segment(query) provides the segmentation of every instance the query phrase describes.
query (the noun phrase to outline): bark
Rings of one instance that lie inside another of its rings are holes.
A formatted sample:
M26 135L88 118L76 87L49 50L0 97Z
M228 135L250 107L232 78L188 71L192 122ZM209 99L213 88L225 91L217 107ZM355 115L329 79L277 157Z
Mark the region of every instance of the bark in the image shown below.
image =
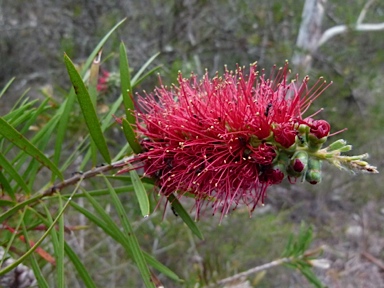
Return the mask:
M302 14L302 19L296 44L296 50L293 56L292 60L292 64L297 67L299 71L307 72L311 67L314 52L315 52L318 47L318 42L322 34L321 28L324 12L324 7L326 3L326 0L306 0L304 6Z

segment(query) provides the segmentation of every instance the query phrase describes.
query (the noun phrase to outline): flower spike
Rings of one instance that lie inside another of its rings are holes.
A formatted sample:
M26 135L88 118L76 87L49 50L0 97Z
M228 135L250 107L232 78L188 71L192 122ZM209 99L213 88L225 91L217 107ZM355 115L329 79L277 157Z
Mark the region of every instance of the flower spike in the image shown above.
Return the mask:
M303 115L315 99L319 97L329 85L321 78L310 89L308 75L302 82L289 80L288 62L281 68L273 71L268 79L264 74L257 71L256 63L250 65L248 74L240 65L234 72L225 68L224 76L217 75L210 80L207 71L200 82L194 73L188 80L179 73L178 83L170 88L163 85L157 87L153 93L138 98L137 126L136 131L144 141L140 142L144 152L137 155L132 162L138 167L144 168L145 174L154 178L162 194L167 196L174 192L190 194L196 199L196 208L199 213L204 203L212 202L213 212L219 211L224 215L241 203L248 205L252 211L259 202L263 204L266 197L266 190L269 186L280 183L287 176L292 183L297 177L316 185L321 179L321 162L325 161L348 170L362 170L373 173L378 171L363 160L366 156L342 156L341 154L352 147L340 139L326 148L322 148L330 134L330 125L327 121L311 119L316 113L304 119Z

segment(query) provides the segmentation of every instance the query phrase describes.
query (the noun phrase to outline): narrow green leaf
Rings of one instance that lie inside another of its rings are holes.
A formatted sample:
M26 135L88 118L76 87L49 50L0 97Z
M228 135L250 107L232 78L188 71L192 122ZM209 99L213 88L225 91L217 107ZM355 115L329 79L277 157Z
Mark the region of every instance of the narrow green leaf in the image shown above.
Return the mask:
M8 255L9 252L11 247L12 247L15 239L18 234L19 233L11 233L11 237L8 239L8 243L6 244L4 254L7 255ZM16 231L20 231L20 227L22 223L24 220L25 210L24 210L19 214L22 216L18 219L16 227L13 229ZM5 260L5 258L4 256L1 260L0 258L0 267L2 267Z
M26 96L30 90L30 88L29 88L25 90L20 97L19 97L14 105L11 110L12 111L16 109L16 107L20 107L24 105L29 102L31 102L27 96L26 98ZM36 101L39 101L37 98Z
M65 241L64 246L65 252L68 257L71 261L83 282L87 288L96 288L96 286L89 274L87 270L79 258L68 244Z
M61 118L57 132L54 157L54 164L58 165L65 136L67 132L67 128L69 121L70 114L72 111L73 104L75 99L75 94L72 88L68 98L62 105L57 113L61 115ZM102 39L97 45L88 58L83 67L80 74L83 78L91 64L105 43L112 34L126 19L126 18L116 24Z
M70 115L73 111L73 107L76 97L74 90L75 89L71 89L67 99L62 103L60 108L58 112L55 114L60 116L60 121L58 125L56 137L55 149L54 151L53 160L56 165L59 165L59 162L61 154L63 147L63 145L67 131L68 123L69 123ZM55 180L52 177L51 181Z
M128 193L133 193L134 191L133 185L127 185L123 186L115 187L114 188L117 194ZM90 196L94 197L98 197L102 196L109 195L109 190L107 189L100 189L96 190L92 190L87 192ZM86 197L85 193L77 193L77 194L73 196L73 199ZM144 187L146 190L153 189L153 185L151 184L143 183ZM61 196L66 198L70 197L70 194L60 194ZM8 201L4 203L15 203L12 201ZM50 197L58 197L58 195L54 195ZM105 177L109 178L111 177L107 176Z
M133 87L137 86L138 85L142 82L148 77L160 69L163 66L159 65L161 66L157 66L144 74L143 76L137 79L134 83Z
M67 55L65 55L64 58L68 73L76 93L84 118L89 130L90 135L104 159L107 163L111 163L111 159L105 139L101 129L99 121L97 117L95 108L92 103L90 96L79 73L77 71L74 65Z
M5 211L4 213L0 214L0 223L4 223L4 221L26 206L37 201L40 197L41 199L41 195L35 195L37 196L28 199L20 203Z
M116 154L113 160L114 161L116 161L122 158L126 155L131 155L133 152L129 145L129 143L125 143L124 147L123 145L122 147L118 153L119 154Z
M169 278L176 281L181 282L185 282L180 278L178 277L176 273L175 273L167 267L158 261L150 255L143 251L144 253L145 259L148 265L149 265L155 269Z
M107 195L109 194L109 190L107 189L100 189L96 190L92 190L87 192L90 196L94 197L98 197ZM114 188L116 192L116 193L121 194L121 193L134 192L133 187L132 185L128 185L124 186L116 187ZM73 199L86 197L84 193L77 193L73 198ZM60 194L64 197L69 197L69 194Z
M129 68L129 64L127 55L126 48L123 42L121 42L120 47L120 75L121 91L126 114L127 121L131 124L135 124L136 120L134 114L133 115L134 109L134 105L132 95L132 89L130 72Z
M64 249L65 253L73 264L78 273L80 277L83 281L87 288L89 287L91 288L96 287L93 281L82 263L78 257L71 248L65 241L64 243ZM44 207L46 213L44 216L40 213L36 213L45 224L45 225L49 226L52 224L53 220L50 213L49 209L46 204ZM59 242L56 230L52 228L51 238L52 236L52 244L56 255L61 248L63 247L59 247ZM65 197L62 195L57 195L58 198ZM57 257L55 262L59 262L59 257ZM62 263L64 266L64 257ZM58 267L55 269L59 269ZM70 195L67 196L70 197Z
M129 172L130 174L131 179L135 192L141 211L141 212L144 217L148 217L148 216L150 212L150 208L148 196L146 190L137 173L134 169Z
M113 116L120 107L122 102L122 97L118 97L117 99L105 117L103 117L102 121L101 128L103 132L107 130L111 125L114 125L114 123L111 123ZM81 143L78 144L79 150L74 151L64 164L62 165L62 169L65 170L72 162L74 158L75 157L87 149L89 144L85 143L89 135L86 135ZM81 164L80 165L80 169L84 169L85 165L87 165L89 160L91 156L91 152L88 150L85 155Z
M118 97L114 103L111 106L108 113L105 116L102 120L102 131L104 131L108 128L115 124L115 121L112 121L113 117L113 115L115 115L117 110L121 108L120 107L122 102L122 97Z
M91 154L91 149L88 149L88 150L83 158L83 159L80 165L79 166L80 171L84 170L87 165L88 165L89 161L90 160L92 155Z
M54 163L53 163L38 149L31 143L21 134L17 130L7 123L4 119L0 117L0 133L6 138L35 159L51 170L55 174L62 179L64 178L61 173Z
M197 226L195 221L193 220L192 219L188 213L174 195L175 194L169 194L168 199L169 203L172 205L173 209L181 218L184 222L189 228L199 239L204 240L204 237L202 233Z
M121 244L125 249L129 257L132 257L129 244L125 236L116 224L110 217L103 209L97 201L91 197L88 198L95 209L100 215L104 214L106 222L94 215L94 213L82 207L74 202L71 202L71 206L74 208L86 217L92 222L100 228L107 234L117 242ZM159 262L150 255L143 250L143 253L147 263L171 279L178 281L182 281L177 275L168 268ZM84 193L87 195L87 192Z
M25 134L28 130L29 131L31 126L36 124L36 120L38 116L40 116L43 112L47 110L48 107L47 104L49 101L49 99L45 99L39 106L32 114L27 120L24 126L20 131L21 134Z
M322 283L316 276L314 272L313 272L311 268L307 267L304 267L306 268L299 269L302 274L306 277L308 281L316 287L318 288L322 288L327 287L322 284Z
M27 195L31 195L31 191L27 185L24 181L24 179L20 176L19 172L15 170L14 166L6 159L2 153L0 153L0 165L3 169L6 172L10 175L13 180L17 182L17 183L23 190ZM14 195L9 195L12 197L14 197ZM11 198L14 200L16 199Z
M126 18L124 18L115 25L102 39L97 45L90 55L85 63L81 72L81 75L84 76L86 72L95 58L106 42L113 33L122 23L126 21Z
M0 94L0 99L8 89L12 83L15 79L15 77L14 77L10 79L1 91Z
M53 131L57 122L59 119L55 114L54 119L56 116L56 121L51 121L46 125L31 139L31 143L35 145L41 151L46 151L46 147L47 147ZM30 162L22 176L28 184L31 190L33 190L33 186L36 178L40 170L39 162L35 161L30 161ZM25 154L20 152L15 158L13 163L16 163L16 170L23 170L23 169L28 161ZM15 161L18 157L20 160L16 162Z
M55 126L59 119L59 115L55 115L52 119L37 132L29 141L41 151L45 151L44 150L47 145L47 133L48 135L48 139L49 139ZM28 161L28 156L24 151L20 151L16 157L15 156L11 163L20 163L18 164L20 165L15 167L16 170L20 169L26 164L24 163ZM38 145L40 142L40 146L38 146ZM6 150L7 152L10 150ZM6 152L3 153L6 154ZM24 133L19 133L22 134Z
M87 142L89 137L89 134L88 134L79 142L76 148L66 159L66 161L61 166L62 171L64 171L68 169L68 168L74 161L78 155L83 155L84 153L88 148ZM84 168L79 168L82 169Z
M137 139L135 131L133 130L131 125L126 119L122 119L123 131L126 138L130 146L134 152L134 153L139 154L142 150L142 149Z
M14 206L16 202L9 200L0 199L0 207L7 206ZM0 180L1 182L1 178Z
M39 100L35 99L37 100L26 102L28 103L24 103L19 107L14 109L6 115L3 116L3 119L15 126L22 122L18 122L20 123L14 122L19 119L20 119L21 116L26 114L28 109L31 110L35 109L33 107L33 105Z
M293 235L291 235L293 234L289 235L288 241L282 254L282 257L291 257L293 254Z
M146 69L154 60L160 53L156 53L150 58L146 61L146 62L139 70L132 79L131 82L132 87L134 87L136 85L137 81L141 76L142 74Z
M147 288L148 287L155 287L151 279L151 275L139 244L138 241L127 216L127 214L123 207L123 206L115 191L110 183L107 178L104 177L105 181L110 192L111 197L120 220L123 227L124 233L127 238L131 251L133 255L133 258L141 274L143 280Z
M98 162L97 152L97 148L96 144L92 138L91 139L89 150L90 151L92 167L93 167L97 166ZM88 165L88 160L87 163Z
M32 111L36 108L31 108L33 109L25 110L24 112L20 110L18 110L18 114L12 116L14 117L9 121L4 117L3 119L8 122L8 123L14 127L16 127L21 124L27 121L31 118L33 117L34 111ZM23 134L24 134L22 130L18 133Z
M57 287L61 288L65 288L65 271L64 267L65 263L64 250L65 237L64 224L64 214L59 218L58 223L58 229L57 233L56 230L52 228L52 234L57 234L57 242L58 240L57 246L55 251L56 257L56 265L57 283ZM64 209L61 196L60 198L59 196L59 211L63 210Z
M45 288L49 288L48 284L44 277L39 265L34 254L31 254L31 257L28 259L30 259L32 268L38 284L38 287ZM29 244L30 242L27 229L23 219L22 226L23 235L25 238L25 242L28 250L29 249L31 248Z
M18 259L8 266L1 269L0 267L0 276L6 274L15 268L34 252L41 244L50 233L70 203L73 195L75 194L78 189L80 184L81 184L81 181L79 181L71 196L60 211L55 219L52 223L37 242L27 251ZM4 217L9 210L1 215L0 216L0 221L2 224L1 218ZM24 201L23 203L27 202L28 201Z
M11 199L16 202L16 200L15 193L10 184L6 178L1 170L0 171L0 181L2 188L8 195ZM0 166L2 166L1 159L0 161ZM1 154L0 154L1 157L3 155ZM10 202L13 203L12 201ZM0 205L1 207L1 202Z
M312 241L312 227L307 227L307 226L303 221L301 224L299 233L297 237L295 250L296 256L299 256L303 254L309 247Z
M24 171L22 177L26 183L30 183L29 184L31 191L36 178L41 165L36 161L29 161L28 156L24 151L20 151L16 157L12 160L12 164L13 164L16 171ZM30 142L34 145L41 151L45 151L51 137L52 133L56 126L60 118L58 117L61 115L56 115L44 126L31 138ZM29 162L27 168L24 166ZM16 191L17 187L14 188Z

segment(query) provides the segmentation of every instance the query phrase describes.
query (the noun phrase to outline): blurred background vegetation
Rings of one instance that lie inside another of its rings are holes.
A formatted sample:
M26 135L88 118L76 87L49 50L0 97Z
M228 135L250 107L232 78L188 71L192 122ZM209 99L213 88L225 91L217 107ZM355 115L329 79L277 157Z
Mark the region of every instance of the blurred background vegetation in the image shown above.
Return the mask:
M70 84L62 59L65 51L80 67L103 36L120 20L127 17L126 21L104 46L102 70L118 71L118 46L122 40L126 44L131 67L136 70L155 53L161 52L152 66L162 65L160 72L164 84L173 83L179 70L187 75L192 71L201 75L207 68L211 75L222 70L225 63L231 70L237 65L247 65L256 61L268 71L273 64L282 65L286 59L291 60L295 53L307 53L298 48L296 43L302 20L304 1L283 0L216 0L172 0L80 1L66 0L58 1L38 0L34 1L4 0L0 6L0 88L16 75L17 79L1 100L0 113L4 114L27 88L29 97L40 98L47 94L57 106L63 101ZM267 205L257 211L249 218L247 209L238 209L218 226L218 216L204 215L198 224L205 236L205 241L197 240L171 211L159 209L145 220L140 217L136 203L131 195L123 195L143 248L186 280L185 287L193 287L208 280L224 278L277 258L283 250L289 234L297 230L302 220L315 226L316 245L326 245L324 257L331 261L331 269L316 271L319 278L330 287L384 287L383 267L371 259L384 262L384 199L382 195L382 175L352 175L326 166L323 182L313 187L306 183L286 184L269 189ZM334 84L320 97L313 109L326 108L320 115L331 123L333 132L348 127L348 131L335 137L343 138L354 145L354 154L369 152L371 156L370 162L382 171L384 151L379 150L383 142L384 106L383 96L384 52L384 31L354 31L350 30L329 40L312 53L313 60L306 71L314 83L320 75ZM80 256L101 287L139 287L139 279L131 262L125 259L120 247L97 231L98 230L73 211L66 219L66 225L89 225L88 229L71 233L67 240ZM324 0L324 16L319 29L323 31L336 25L345 24L352 28L366 4L366 0ZM285 268L278 268L249 278L251 287L311 287L301 275ZM364 21L371 23L384 23L384 2L380 0L371 2ZM80 113L73 112L72 141L76 141L79 130L85 129ZM140 85L135 92L151 91L158 82L157 76L152 76ZM112 90L99 100L99 111L120 94ZM125 144L123 134L118 129L109 142L117 146ZM80 287L75 274L68 270L68 287ZM165 287L181 286L159 276ZM107 208L111 201L106 197L100 199L102 205ZM52 268L47 265L45 272L49 274ZM293 72L300 67L292 65Z

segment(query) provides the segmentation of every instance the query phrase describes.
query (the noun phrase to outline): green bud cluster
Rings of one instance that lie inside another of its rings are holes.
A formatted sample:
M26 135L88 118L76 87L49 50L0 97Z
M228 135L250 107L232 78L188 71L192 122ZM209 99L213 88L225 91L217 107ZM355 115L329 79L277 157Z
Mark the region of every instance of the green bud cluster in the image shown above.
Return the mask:
M277 169L281 171L290 179L296 179L300 178L302 182L306 181L312 184L316 184L321 182L321 173L322 159L317 156L318 151L321 150L322 146L327 140L327 136L323 137L319 139L314 135L310 133L310 126L303 124L296 126L297 134L295 142L290 148L279 147L277 156L274 162L274 169Z
M368 154L352 156L346 156L341 154L352 150L352 146L347 144L345 140L341 139L331 143L327 148L322 148L329 135L319 138L312 134L309 125L301 124L296 127L297 134L295 142L291 147L287 148L282 147L275 143L270 144L277 146L277 155L273 163L273 168L282 171L288 179L301 179L302 182L306 181L312 184L316 184L322 181L322 162L325 161L339 168L353 172L360 171L371 173L378 173L377 168L368 164L364 159L368 158Z

